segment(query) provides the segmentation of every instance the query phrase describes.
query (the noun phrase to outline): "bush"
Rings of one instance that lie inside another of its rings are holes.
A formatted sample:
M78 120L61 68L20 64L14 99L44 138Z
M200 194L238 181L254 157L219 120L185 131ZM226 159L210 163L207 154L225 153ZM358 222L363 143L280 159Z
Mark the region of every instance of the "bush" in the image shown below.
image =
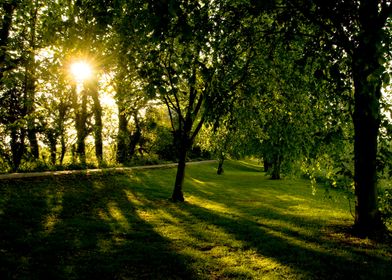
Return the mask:
M22 161L18 169L18 172L40 172L50 170L50 166L48 164L41 160L24 160L26 161Z
M384 224L388 225L392 225L392 189L385 189L380 191L378 198L379 208L379 210L381 213Z

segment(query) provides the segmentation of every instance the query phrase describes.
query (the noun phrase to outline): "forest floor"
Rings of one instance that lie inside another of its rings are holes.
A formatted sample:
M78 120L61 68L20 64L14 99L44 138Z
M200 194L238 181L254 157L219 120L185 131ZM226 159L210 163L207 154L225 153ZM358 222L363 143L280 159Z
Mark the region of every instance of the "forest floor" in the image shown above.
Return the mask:
M353 222L348 201L339 190L328 190L320 187L313 191L308 181L299 179L270 180L261 170L260 166L247 162L238 161L225 163L224 175L216 176L216 163L189 165L184 183L185 203L173 203L169 200L176 172L175 168L164 168L115 173L70 174L66 176L37 177L0 181L0 279L392 279L392 247L390 243L379 243L369 239L360 239L351 235L349 230Z

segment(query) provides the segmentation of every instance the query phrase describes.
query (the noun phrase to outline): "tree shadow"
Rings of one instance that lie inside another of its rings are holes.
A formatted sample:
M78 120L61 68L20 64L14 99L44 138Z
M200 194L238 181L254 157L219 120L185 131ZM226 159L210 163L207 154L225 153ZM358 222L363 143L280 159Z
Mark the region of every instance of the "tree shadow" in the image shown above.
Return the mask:
M260 257L271 259L291 269L296 277L311 279L391 279L392 275L390 253L380 256L372 254L366 246L361 245L356 248L352 243L344 245L338 240L334 240L326 235L326 228L318 225L317 221L305 219L301 217L290 216L275 214L273 218L279 221L279 225L272 225L268 222L257 221L243 217L236 217L230 214L224 214L204 208L202 206L189 203L181 205L181 211L170 210L174 216L180 216L182 220L189 221L183 224L207 223L223 230L242 244L241 250L255 250ZM201 232L195 232L195 227L188 228L189 234L193 234L201 242L211 242L208 235ZM314 227L320 226L320 230L311 230L317 234L307 234L306 225ZM214 245L207 249L212 250Z
M211 257L216 247L227 247L231 254L247 251L255 252L258 258L271 260L291 270L290 276L309 279L388 279L392 277L390 265L390 250L381 255L372 254L372 246L367 247L348 240L346 244L324 223L316 218L309 218L284 211L301 203L296 197L284 197L280 200L263 203L251 193L239 196L235 196L235 189L225 188L224 193L212 183L208 185L201 181L187 181L210 187L207 192L196 186L186 189L192 197L188 203L172 204L169 200L175 170L156 171L152 174L148 172L134 172L130 175L102 176L97 175L8 182L0 188L0 273L1 279L171 279L184 279L219 278L252 278L251 273L219 274L221 268L231 266L219 258ZM153 213L161 220L159 226L184 230L189 240L176 239L184 237L160 234L154 220L145 216ZM223 240L214 241L214 232L221 232ZM202 268L198 264L209 262ZM247 270L260 269L250 266ZM287 276L283 270L281 277ZM268 191L274 191L273 185Z
M31 181L10 181L2 188L0 210L0 226L2 230L0 234L0 273L1 279L194 279L196 274L188 269L188 263L193 261L188 257L178 254L171 247L170 241L158 234L151 225L139 216L133 203L124 190L128 190L133 181L125 177L105 176L93 178L86 176L58 179L45 179L38 185ZM147 205L138 205L140 207L150 207Z
M392 275L390 264L391 250L382 255L377 255L372 252L376 245L367 245L350 236L346 229L342 230L347 220L336 219L330 224L326 223L324 217L297 215L286 210L302 206L301 195L296 196L289 193L282 195L282 190L276 190L277 184L264 178L268 184L267 189L273 195L279 195L279 199L270 202L263 197L256 197L253 192L238 195L242 186L234 188L225 187L223 193L221 188L215 184L223 179L218 177L217 182L205 182L188 175L185 189L192 202L165 207L165 211L179 220L183 221L182 225L189 235L199 242L200 250L206 253L214 248L214 241L209 234L191 225L200 224L207 224L223 231L245 245L241 250L256 250L257 254L263 257L274 260L283 265L290 268L298 277L313 279L389 279ZM157 199L156 194L140 191L139 196L147 203ZM148 173L140 173L140 177L146 189L153 180ZM233 165L233 171L256 172L260 176L257 169L237 167ZM170 196L167 191L160 194L160 200ZM221 266L217 260L213 265L217 267ZM211 210L214 205L221 210ZM233 277L247 277L241 274ZM206 204L214 204L210 209ZM156 200L151 207L157 206ZM230 180L230 175L224 175Z
M324 217L301 215L287 211L304 205L300 194L296 196L294 192L287 191L287 195L282 195L282 190L276 190L276 184L270 181L266 182L269 195L265 197L256 196L251 187L244 190L249 193L241 191L241 186L231 187L225 185L223 189L215 184L223 179L221 177L212 183L198 180L188 175L188 194L191 202L180 205L179 212L174 208L167 209L174 216L185 221L183 225L190 225L200 223L206 223L222 230L242 243L246 244L243 249L249 248L256 250L259 255L272 259L296 271L299 277L314 279L392 279L390 244L378 244L371 241L363 241L350 235L347 220L337 218L327 223ZM192 226L188 228L188 232L203 243L214 243L206 233L196 231ZM239 167L233 166L233 171L253 172L256 176L257 169ZM271 196L279 196L279 199L272 200L265 199ZM226 180L232 180L229 173ZM245 180L242 184L246 184Z

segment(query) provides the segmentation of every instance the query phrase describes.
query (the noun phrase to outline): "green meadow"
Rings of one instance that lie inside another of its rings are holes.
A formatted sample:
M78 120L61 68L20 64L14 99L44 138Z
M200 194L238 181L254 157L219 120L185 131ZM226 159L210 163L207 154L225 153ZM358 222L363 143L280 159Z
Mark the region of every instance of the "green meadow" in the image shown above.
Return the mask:
M261 167L249 162L232 161L225 164L225 174L217 176L215 163L206 163L187 167L184 189L186 203L173 203L169 200L176 172L175 168L167 168L117 173L110 173L16 180L0 181L0 279L392 279L392 245L353 237L349 229L353 222L348 201L344 194L336 190L327 191L320 187L314 193L308 180L298 179L271 180L261 171Z

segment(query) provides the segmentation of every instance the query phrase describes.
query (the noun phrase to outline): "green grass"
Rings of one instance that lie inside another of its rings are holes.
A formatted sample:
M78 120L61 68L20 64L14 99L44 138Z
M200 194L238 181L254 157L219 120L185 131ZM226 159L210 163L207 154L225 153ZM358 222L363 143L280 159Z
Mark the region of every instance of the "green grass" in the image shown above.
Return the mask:
M187 202L175 204L169 201L176 169L147 170L128 173L24 180L0 182L0 279L392 279L392 250L390 244L382 244L366 239L358 239L347 234L353 220L347 201L340 193L332 192L332 199L327 198L323 190L319 189L314 196L308 181L287 179L276 181L270 180L260 171L260 167L246 162L227 162L224 175L217 176L214 163L188 166L184 189Z

